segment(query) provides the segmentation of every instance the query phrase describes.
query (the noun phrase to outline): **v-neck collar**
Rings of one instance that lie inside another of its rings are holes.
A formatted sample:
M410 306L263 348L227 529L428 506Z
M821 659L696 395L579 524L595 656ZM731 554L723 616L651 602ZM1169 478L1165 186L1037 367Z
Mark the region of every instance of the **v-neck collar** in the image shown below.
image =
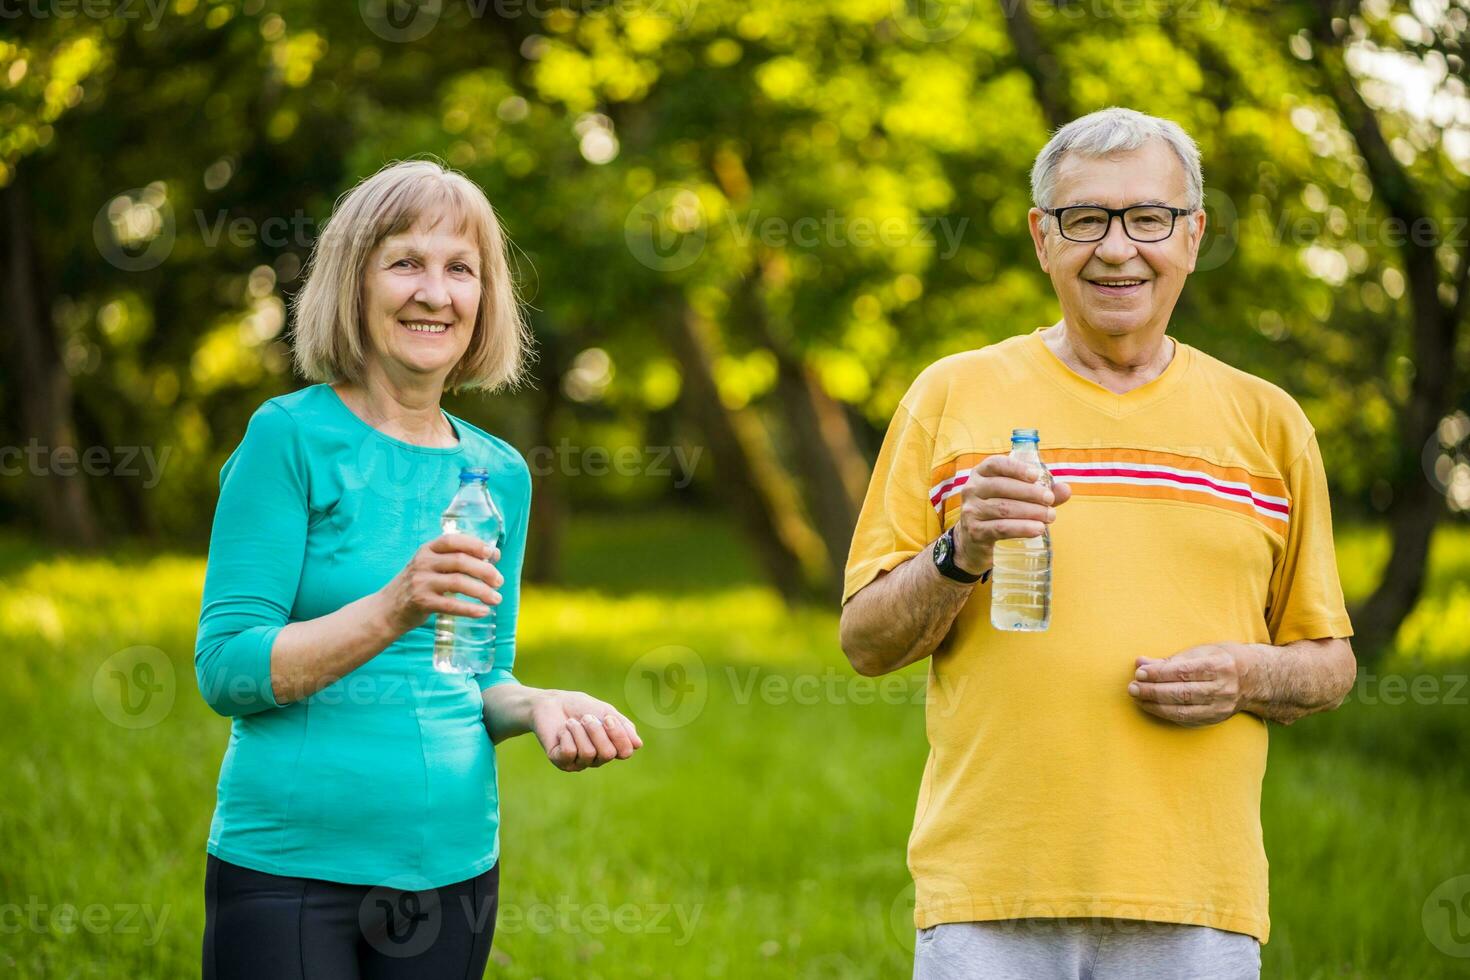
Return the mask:
M1177 389L1194 364L1194 350L1176 339L1172 359L1159 376L1136 388L1120 395L1073 371L1051 351L1041 333L1049 327L1039 327L1025 338L1024 348L1044 374L1069 394L1111 416L1120 418L1156 404Z

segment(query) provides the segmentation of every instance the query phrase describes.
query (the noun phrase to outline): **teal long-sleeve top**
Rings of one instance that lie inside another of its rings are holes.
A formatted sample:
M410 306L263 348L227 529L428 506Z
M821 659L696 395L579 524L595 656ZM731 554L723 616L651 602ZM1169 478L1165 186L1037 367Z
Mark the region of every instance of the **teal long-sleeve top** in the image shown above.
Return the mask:
M530 504L530 475L524 460L512 446L445 412L460 441L452 448L421 447L386 436L355 415L329 385L315 385L265 402L251 418L243 439L221 469L220 497L211 536L195 656L198 685L209 706L232 719L207 849L222 860L269 873L356 884L436 887L470 878L490 868L498 858L498 789L494 747L483 724L482 689L516 681L512 673L520 581ZM506 521L499 569L505 579L496 616L493 671L474 676L437 673L432 667L433 619L408 632L360 667L306 699L280 705L271 688L270 651L283 626L330 613L387 585L423 544L440 535L439 518L457 490L459 471L480 466L490 471L489 491Z

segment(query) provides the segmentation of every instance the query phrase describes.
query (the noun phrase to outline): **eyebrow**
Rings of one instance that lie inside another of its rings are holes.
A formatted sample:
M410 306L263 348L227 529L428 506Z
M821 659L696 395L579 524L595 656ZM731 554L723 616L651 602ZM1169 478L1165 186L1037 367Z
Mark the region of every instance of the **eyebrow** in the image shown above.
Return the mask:
M1110 206L1094 200L1082 200L1058 206L1061 207L1080 207L1085 206L1105 208ZM1166 201L1159 199L1149 199L1136 202L1123 207L1146 206L1171 206Z
M386 256L398 258L405 257L421 260L425 259L425 253L419 247L411 245L391 246L385 250ZM451 260L465 260L474 259L478 257L473 251L465 250L458 250L447 256Z

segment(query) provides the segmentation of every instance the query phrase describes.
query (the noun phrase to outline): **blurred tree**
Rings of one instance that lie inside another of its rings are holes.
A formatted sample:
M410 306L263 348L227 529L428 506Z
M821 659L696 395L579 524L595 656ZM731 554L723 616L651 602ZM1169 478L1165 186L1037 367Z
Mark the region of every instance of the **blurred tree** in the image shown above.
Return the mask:
M1340 514L1388 507L1396 546L1381 589L1358 616L1364 636L1388 636L1419 593L1427 537L1444 506L1419 473L1419 452L1464 387L1462 251L1364 234L1363 219L1448 222L1464 210L1466 157L1461 0L1431 9L1391 0L1087 5L1066 1L936 5L637 0L619 4L445 5L399 8L286 0L200 5L184 0L159 20L25 21L15 40L0 42L0 149L6 282L17 322L0 362L8 440L176 447L166 480L146 492L137 481L4 481L0 502L41 518L54 535L95 526L197 536L206 525L216 472L258 401L291 386L284 312L316 233L337 194L389 159L434 152L484 186L522 252L517 269L543 346L535 390L453 406L535 451L571 440L701 442L714 458L691 489L640 476L638 494L710 495L739 518L776 587L790 597L834 595L874 449L904 389L928 362L1054 321L1060 312L1026 234L1029 165L1051 128L1087 110L1120 103L1176 119L1199 138L1206 163L1211 236L1174 319L1178 336L1294 392L1319 428ZM561 512L616 492L538 455L533 576L555 576ZM1384 57L1437 85L1429 111L1393 102L1407 75L1384 75Z

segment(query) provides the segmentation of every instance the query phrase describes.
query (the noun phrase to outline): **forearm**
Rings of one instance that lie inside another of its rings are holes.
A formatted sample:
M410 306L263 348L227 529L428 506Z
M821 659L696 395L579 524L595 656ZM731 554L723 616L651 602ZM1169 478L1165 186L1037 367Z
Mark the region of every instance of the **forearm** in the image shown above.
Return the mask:
M1287 725L1304 716L1338 707L1351 689L1356 675L1356 662L1347 639L1304 639L1281 646L1265 644L1228 644L1241 665L1241 710Z
M533 731L532 716L537 703L548 696L548 690L529 687L516 683L504 683L485 689L482 694L484 724L492 742L496 743Z
M842 610L840 629L842 648L859 674L874 676L897 670L932 654L948 633L958 613L974 591L975 585L955 581L940 574L926 549L876 580L851 597Z
M322 617L289 624L280 631L271 650L271 684L276 700L283 704L306 698L350 673L392 644L401 635L392 625L381 594L373 593Z

